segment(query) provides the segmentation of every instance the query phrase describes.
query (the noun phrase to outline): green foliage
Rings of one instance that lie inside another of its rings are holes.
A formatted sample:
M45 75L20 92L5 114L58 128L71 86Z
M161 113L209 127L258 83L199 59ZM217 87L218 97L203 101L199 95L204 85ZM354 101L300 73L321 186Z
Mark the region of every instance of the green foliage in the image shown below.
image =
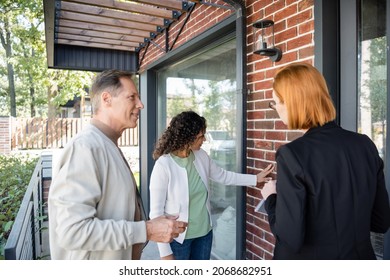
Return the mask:
M50 78L51 87L55 87L57 90L50 100L56 107L63 105L69 100L73 100L75 96L79 97L86 94L86 89L91 85L94 74L93 72L80 71L58 70L49 70L48 73L51 79Z
M383 122L386 120L387 108L387 79L386 75L387 53L387 37L379 37L371 40L369 51L370 53L369 69L367 74L369 75L369 79L365 86L368 86L370 93L369 97L372 111L372 122Z
M236 125L236 108L237 104L236 87L235 81L226 79L226 80L217 81L209 80L206 85L204 82L200 83L195 79L183 79L177 83L183 83L190 95L186 94L181 94L177 92L167 99L167 117L168 121L176 115L185 110L193 110L206 118L207 122L207 129L213 130L217 130L221 129L229 131L233 136Z
M190 108L195 111L199 108L195 107L196 108L187 105L188 103L186 99L178 97L174 98L171 98L167 100L167 118L170 119L188 108Z
M0 6L0 115L10 115L10 102L15 99L17 117L32 117L36 116L47 117L54 117L58 112L59 107L75 97L85 94L85 90L91 83L92 73L88 72L60 70L48 70L47 63L44 24L43 0L2 0ZM7 66L13 67L14 77L10 79ZM14 99L11 96L11 91L15 93Z
M26 190L38 160L38 157L28 155L16 154L11 156L4 155L0 155L0 259L4 259L4 248L21 203Z

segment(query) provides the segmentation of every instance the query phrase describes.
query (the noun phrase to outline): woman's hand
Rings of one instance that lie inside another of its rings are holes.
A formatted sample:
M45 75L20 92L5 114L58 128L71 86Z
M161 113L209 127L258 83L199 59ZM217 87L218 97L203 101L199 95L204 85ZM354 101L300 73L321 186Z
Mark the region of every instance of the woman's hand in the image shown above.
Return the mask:
M271 180L264 184L264 186L261 190L261 194L262 194L264 200L266 200L267 199L269 195L276 193L276 180Z
M266 182L272 179L271 177L265 177L268 175L274 170L274 164L269 164L264 170L257 174L257 183Z

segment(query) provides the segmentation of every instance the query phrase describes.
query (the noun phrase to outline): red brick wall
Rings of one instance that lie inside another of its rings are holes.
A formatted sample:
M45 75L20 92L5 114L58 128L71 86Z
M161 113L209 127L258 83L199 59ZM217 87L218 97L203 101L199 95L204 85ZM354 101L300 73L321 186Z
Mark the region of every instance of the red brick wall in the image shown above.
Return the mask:
M275 153L278 147L300 136L300 132L286 130L286 126L278 119L277 113L268 108L268 104L272 96L272 79L277 69L282 66L294 61L305 61L313 64L314 56L314 0L245 0L247 18L247 79L249 91L247 109L247 167L248 173L257 173L269 163L274 162L275 158ZM247 195L247 203L246 242L247 250L246 259L271 259L273 250L274 238L269 228L266 216L254 212L254 208L261 196L259 187L248 188ZM220 21L231 15L231 11L210 6L197 4L195 9L174 46L176 48L203 32ZM268 58L252 54L252 23L262 19L272 19L275 23L275 43L283 52L283 58L278 62L273 62ZM140 58L144 57L140 65L141 73L149 64L166 54L155 46L151 45L140 52ZM169 44L170 46L183 22L186 14L176 23L169 28ZM155 42L164 48L165 44L165 35L161 36ZM226 5L223 1L211 1L215 3Z
M0 154L9 154L11 151L11 136L10 138L11 130L11 118L9 117L0 117Z
M169 27L169 46L171 47L175 38L176 40L172 49L175 49L186 42L202 33L219 22L231 15L234 11L213 6L197 3L193 11L180 33L179 38L177 36L187 16L187 13L183 13L177 22L172 23ZM145 67L159 58L167 54L153 44L149 44L149 46L142 48L139 55L140 59L144 57L142 61L140 61L140 72L142 72ZM158 46L165 50L165 32L157 37L154 41ZM227 4L220 0L213 0L212 2L219 5L225 5L229 7Z
M314 54L314 0L309 0L247 0L246 4L247 10L247 38L248 50L247 73L249 94L247 100L247 143L248 173L257 173L259 168L264 168L269 162L274 162L276 150L282 145L300 136L300 132L286 130L286 126L280 121L276 112L268 108L268 104L272 97L272 79L277 69L291 62L298 61L306 61L313 64ZM273 250L274 238L270 230L266 216L254 212L254 206L258 203L261 196L259 187L248 188L247 195L247 226L246 259L271 259ZM283 58L278 62L272 62L269 58L260 56L252 53L252 23L262 19L270 19L274 21L275 45L283 51Z

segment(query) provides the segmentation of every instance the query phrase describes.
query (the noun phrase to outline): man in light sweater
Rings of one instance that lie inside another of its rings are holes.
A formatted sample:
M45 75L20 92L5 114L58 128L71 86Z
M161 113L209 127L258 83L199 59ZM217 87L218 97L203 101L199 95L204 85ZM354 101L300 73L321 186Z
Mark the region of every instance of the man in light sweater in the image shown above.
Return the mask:
M125 129L137 127L139 113L143 106L131 74L121 71L109 70L101 73L96 77L91 89L91 97L93 113L93 117L90 124L67 144L53 170L54 177L50 188L48 201L49 213L49 234L51 255L51 259L140 259L144 243L148 240L152 240L156 242L170 242L186 229L187 223L175 220L162 216L146 221L140 198L134 178L129 166L118 146L117 142Z

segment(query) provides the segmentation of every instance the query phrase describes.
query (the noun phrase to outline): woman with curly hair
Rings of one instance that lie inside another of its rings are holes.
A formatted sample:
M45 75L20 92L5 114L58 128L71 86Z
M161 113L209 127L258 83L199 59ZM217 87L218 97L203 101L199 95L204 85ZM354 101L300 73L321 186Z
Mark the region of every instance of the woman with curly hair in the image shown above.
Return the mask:
M254 186L260 182L264 182L269 178L265 177L274 169L272 163L264 170L257 175L236 173L224 170L215 163L201 147L204 140L206 129L206 119L192 111L186 111L179 114L172 119L169 126L158 140L153 156L156 162L151 175L150 184L150 219L162 215L172 215L174 219L188 222L187 230L181 234L170 243L157 243L161 259L172 260L205 260L210 259L212 240L212 224L210 208L210 189L209 180L228 185Z

